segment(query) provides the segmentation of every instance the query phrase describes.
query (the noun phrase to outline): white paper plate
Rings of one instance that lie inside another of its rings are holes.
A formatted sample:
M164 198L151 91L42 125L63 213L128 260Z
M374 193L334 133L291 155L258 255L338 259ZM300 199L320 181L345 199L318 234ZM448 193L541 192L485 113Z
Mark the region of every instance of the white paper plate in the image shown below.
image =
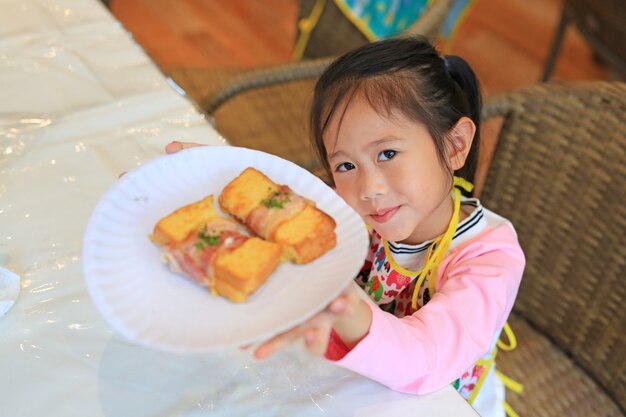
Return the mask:
M307 171L292 163L272 155L248 149L228 146L208 146L189 149L172 155L164 155L126 174L101 198L93 212L85 233L83 253L84 273L88 290L97 308L115 330L130 340L142 345L177 352L197 352L261 341L306 319L322 309L345 288L358 272L365 258L368 244L366 228L360 217L329 187ZM337 224L337 247L308 265L282 264L262 286L243 304L235 304L221 297L214 297L206 289L196 285L184 277L172 273L161 263L159 249L147 238L158 220L178 208L212 194L217 197L227 183L249 166L257 168L277 183L289 185L295 192L316 202L318 207L333 217Z

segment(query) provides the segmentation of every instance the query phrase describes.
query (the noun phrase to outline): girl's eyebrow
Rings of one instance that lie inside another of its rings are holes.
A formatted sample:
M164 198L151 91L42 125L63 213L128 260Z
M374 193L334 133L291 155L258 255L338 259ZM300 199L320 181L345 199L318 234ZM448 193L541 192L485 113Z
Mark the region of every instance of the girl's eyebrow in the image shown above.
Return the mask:
M328 160L329 160L333 160L332 159L345 154L343 151L338 151L326 156Z
M400 141L401 139L395 136L386 136L382 138L372 142L368 144L365 148L374 148L382 144L393 142Z
M391 142L401 141L401 139L397 137L393 136L386 136L376 140L372 142L367 144L364 148L366 150L373 148L375 148L380 145ZM344 151L340 150L326 156L329 161L337 157L346 155Z

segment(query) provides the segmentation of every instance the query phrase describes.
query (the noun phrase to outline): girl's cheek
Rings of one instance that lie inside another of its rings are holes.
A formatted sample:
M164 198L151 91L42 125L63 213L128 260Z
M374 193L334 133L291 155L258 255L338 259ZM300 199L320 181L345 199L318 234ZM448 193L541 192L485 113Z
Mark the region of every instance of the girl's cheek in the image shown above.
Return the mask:
M350 205L350 199L348 190L349 188L345 183L345 181L342 181L340 177L338 180L337 176L334 176L335 189L336 193Z
M335 190L340 197L353 209L360 214L358 205L359 199L357 195L356 196L356 191L353 192L352 188L343 183L335 182Z

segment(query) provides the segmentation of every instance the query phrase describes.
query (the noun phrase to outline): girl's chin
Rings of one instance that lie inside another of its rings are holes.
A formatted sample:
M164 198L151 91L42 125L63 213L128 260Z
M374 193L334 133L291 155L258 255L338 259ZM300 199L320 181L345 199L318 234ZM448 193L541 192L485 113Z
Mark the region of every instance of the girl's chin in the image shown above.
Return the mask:
M409 231L405 231L394 229L384 227L384 225L381 227L377 227L373 225L374 230L379 234L380 234L382 238L388 241L396 242L400 243L410 238L411 233Z

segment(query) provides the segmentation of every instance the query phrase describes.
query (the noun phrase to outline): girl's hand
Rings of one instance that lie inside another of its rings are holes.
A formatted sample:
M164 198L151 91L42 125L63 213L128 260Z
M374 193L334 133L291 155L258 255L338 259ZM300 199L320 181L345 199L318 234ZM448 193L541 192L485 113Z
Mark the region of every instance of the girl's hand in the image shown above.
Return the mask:
M189 142L185 142L173 141L168 144L167 144L165 148L165 152L168 154L172 154L184 149L201 146L205 146L204 145L196 143Z
M322 356L326 351L329 341L331 330L335 329L349 348L357 344L368 332L371 321L371 311L367 305L358 295L354 287L350 285L345 291L328 305L326 309L318 313L305 322L274 337L261 345L255 350L254 354L257 359L263 359L284 348L301 338L304 338L304 345L311 354Z

